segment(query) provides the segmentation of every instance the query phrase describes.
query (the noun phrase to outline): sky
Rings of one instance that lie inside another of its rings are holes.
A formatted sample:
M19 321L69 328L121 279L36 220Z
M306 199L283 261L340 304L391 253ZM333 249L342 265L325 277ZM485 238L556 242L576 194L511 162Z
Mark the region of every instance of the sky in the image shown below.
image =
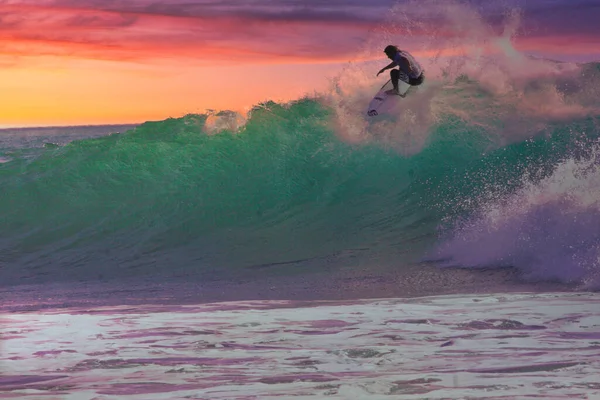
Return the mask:
M383 57L382 46L388 43L400 43L422 60L438 56L457 56L448 47L457 43L482 44L485 37L509 35L515 48L521 52L568 61L600 60L600 0L472 0L468 1L432 0L162 0L0 0L0 127L135 123L204 112L208 109L244 111L265 100L286 101L326 90L332 78L342 73L349 64L377 61L372 74L389 62Z

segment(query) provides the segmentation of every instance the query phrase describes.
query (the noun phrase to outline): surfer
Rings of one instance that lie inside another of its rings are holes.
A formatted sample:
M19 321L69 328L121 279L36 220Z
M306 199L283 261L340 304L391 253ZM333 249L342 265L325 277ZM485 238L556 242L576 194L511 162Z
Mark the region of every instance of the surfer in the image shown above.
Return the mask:
M390 64L380 70L377 74L377 76L386 70L391 69L390 74L393 88L385 92L388 94L393 94L400 95L398 84L399 79L412 86L417 86L423 83L424 79L423 69L421 66L409 52L400 49L396 46L392 45L387 45L383 52L393 61ZM392 69L397 66L400 68L398 69Z

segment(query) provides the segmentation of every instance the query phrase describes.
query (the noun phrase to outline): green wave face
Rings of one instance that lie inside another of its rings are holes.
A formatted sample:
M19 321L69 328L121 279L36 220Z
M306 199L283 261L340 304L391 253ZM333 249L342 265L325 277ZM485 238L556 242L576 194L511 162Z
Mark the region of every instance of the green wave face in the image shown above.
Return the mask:
M12 161L0 164L0 249L4 260L3 283L105 278L143 277L245 276L273 268L280 273L302 272L312 269L380 263L400 268L429 256L460 259L450 243L459 236L464 222L480 216L483 209L517 195L528 182L539 182L555 173L557 166L571 159L589 158L598 135L592 116L548 124L544 135L506 145L480 125L468 123L455 115L447 115L432 127L425 147L417 154L405 155L378 142L352 144L342 141L330 127L334 111L315 100L306 99L285 105L266 103L254 109L241 131L209 134L205 128L207 116L193 115L157 122L148 122L125 133L76 141L62 147L48 146L32 157L26 150L12 153ZM439 252L435 250L450 237L454 237Z

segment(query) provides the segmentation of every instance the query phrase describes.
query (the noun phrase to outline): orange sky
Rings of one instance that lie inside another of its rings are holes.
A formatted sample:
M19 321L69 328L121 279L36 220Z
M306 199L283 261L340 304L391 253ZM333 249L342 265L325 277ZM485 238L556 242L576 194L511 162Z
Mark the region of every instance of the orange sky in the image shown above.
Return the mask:
M378 0L373 3L375 8L365 9L355 0L349 0L344 12L311 1L312 7L287 8L274 1L265 0L251 9L217 6L205 0L191 0L183 6L168 1L132 0L128 2L108 1L100 8L94 0L12 0L0 3L0 127L127 123L134 123L203 112L207 109L225 109L244 110L263 100L285 101L325 89L329 78L340 73L347 62L375 58L385 65L380 46L388 42L414 42L416 54L425 57L446 45L446 39L466 34L469 40L503 33L483 23L473 24L471 10L453 10L445 21L419 16L408 18L401 13L393 23L376 18L393 5L387 0ZM514 43L518 49L536 54L582 58L600 54L600 41L595 32L589 30L594 21L559 33L542 29L546 20L551 21L553 14L537 23L537 34L526 36L518 35Z

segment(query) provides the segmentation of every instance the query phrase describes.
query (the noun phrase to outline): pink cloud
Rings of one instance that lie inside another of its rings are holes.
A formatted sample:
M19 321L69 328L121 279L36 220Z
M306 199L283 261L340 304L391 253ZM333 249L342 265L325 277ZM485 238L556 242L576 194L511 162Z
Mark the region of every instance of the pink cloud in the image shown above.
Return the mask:
M253 2L252 7L233 1L190 0L186 3L142 0L121 1L113 0L17 0L0 6L0 51L5 57L51 55L96 59L146 61L154 59L183 57L199 62L223 62L250 63L336 61L355 58L355 53L362 50L369 38L385 35L398 38L424 36L440 39L440 47L445 39L462 33L439 18L445 17L438 11L420 10L419 16L411 21L410 16L403 15L410 24L383 22L382 17L391 4L390 0L376 0L368 7L356 0L332 0L328 2L307 1L296 4L265 1ZM529 35L518 37L518 42L528 49L538 43L544 51L572 53L574 48L583 51L593 51L600 35L598 24L588 23L596 20L588 15L592 9L581 5L587 16L581 20L580 33L571 33L578 29L572 19L578 16L578 11L567 7L565 12L573 18L557 23L561 9L554 9L555 14L544 8L524 19ZM494 30L498 23L493 23L488 29ZM494 21L495 16L490 14L489 19Z

